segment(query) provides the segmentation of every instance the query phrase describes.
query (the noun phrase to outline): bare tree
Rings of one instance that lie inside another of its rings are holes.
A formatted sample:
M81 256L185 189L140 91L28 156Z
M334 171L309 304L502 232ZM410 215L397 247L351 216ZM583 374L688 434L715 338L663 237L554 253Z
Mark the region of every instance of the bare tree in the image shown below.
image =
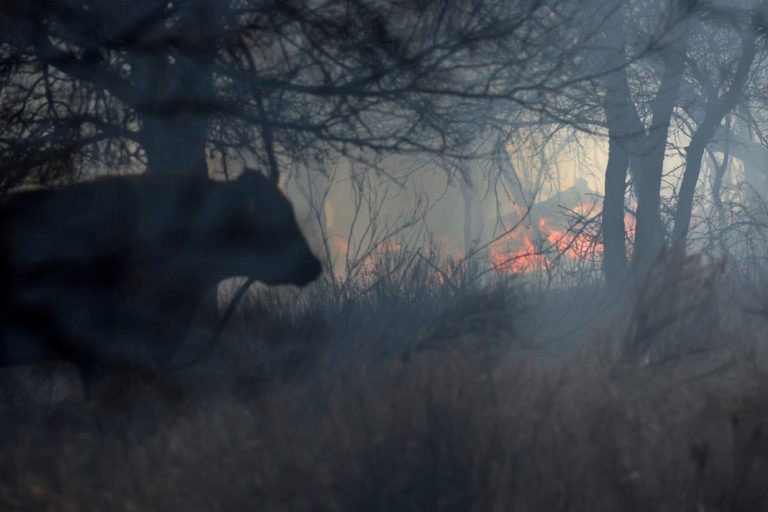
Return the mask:
M673 243L683 246L689 230L695 190L698 181L705 149L712 140L724 117L733 110L742 99L758 49L758 37L762 30L762 15L759 11L751 12L728 11L723 13L718 10L709 14L697 34L698 44L692 45L687 64L690 74L702 89L699 104L688 108L696 112L693 116L697 125L686 150L686 163L679 194L672 235ZM717 25L725 25L724 30L716 30Z
M55 157L76 158L75 170L118 167L153 172L207 174L214 157L225 171L233 164L257 163L276 179L282 165L291 162L311 163L331 155L345 155L362 160L383 152L434 152L459 156L467 123L479 123L478 109L494 98L514 104L540 104L539 93L554 90L566 80L564 70L574 54L552 44L554 34L565 34L574 47L590 34L568 24L573 13L585 11L571 2L530 0L480 0L469 3L450 0L384 3L367 0L314 2L229 0L223 2L150 0L102 2L95 0L9 0L0 6L0 68L3 74L3 117L24 128L7 134L1 153L7 189L18 184Z
M716 2L703 1L664 3L638 1L627 3L615 11L615 20L607 24L603 34L604 45L600 50L607 73L601 79L602 99L609 142L609 157L606 170L603 233L605 248L604 268L608 281L619 282L628 269L625 253L623 220L628 176L637 201L637 222L633 258L634 265L642 267L650 263L667 244L667 235L662 208L664 165L672 137L682 131L675 123L680 115L685 116L690 141L685 148L685 164L679 191L673 193L677 200L674 209L674 227L671 237L676 246L684 247L689 229L696 185L699 179L703 154L726 116L742 101L759 51L764 7L753 2L724 6Z

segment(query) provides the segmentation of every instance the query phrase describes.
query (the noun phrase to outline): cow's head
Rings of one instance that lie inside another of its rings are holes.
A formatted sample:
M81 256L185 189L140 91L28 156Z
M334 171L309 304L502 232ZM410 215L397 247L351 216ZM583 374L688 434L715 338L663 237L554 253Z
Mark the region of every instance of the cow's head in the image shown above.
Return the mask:
M200 212L206 246L203 251L210 255L211 264L220 265L223 272L229 276L241 275L250 277L269 285L288 284L303 286L317 278L321 272L321 263L312 252L297 223L291 204L278 187L257 171L247 170L237 180L218 184Z

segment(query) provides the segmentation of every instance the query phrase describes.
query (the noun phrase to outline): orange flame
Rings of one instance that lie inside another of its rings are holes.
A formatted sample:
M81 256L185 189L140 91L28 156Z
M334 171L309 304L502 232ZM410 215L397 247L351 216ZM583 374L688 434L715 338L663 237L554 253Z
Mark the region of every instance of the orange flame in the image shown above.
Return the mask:
M556 257L564 257L573 260L593 260L602 254L602 244L596 240L594 234L581 230L569 230L553 225L550 219L541 216L534 227L520 229L517 233L511 233L490 245L491 264L497 272L505 274L523 273L547 269ZM586 218L593 218L600 213L595 211L596 205L587 203L578 205L571 210L574 214ZM540 239L541 243L537 246L532 240Z
M500 239L491 244L489 249L491 264L494 270L500 274L516 274L536 271L546 268L548 262L544 255L537 249L530 236L528 230L510 232ZM523 234L522 247L515 249L509 249L510 245L520 245L516 239Z
M595 261L601 257L604 251L602 242L598 238L597 218L600 214L596 204L584 203L569 210L576 216L590 222L577 222L575 226L567 228L561 226L553 219L540 217L533 226L521 226L488 245L488 253L492 269L499 275L508 275L546 271L559 257L572 261ZM437 284L460 277L461 272L466 271L463 251L456 249L453 241L443 237L440 241L441 248L449 248L443 255L448 257L443 261L434 261L430 282ZM388 258L398 256L403 249L400 243L386 239L360 262L355 274L364 279L372 279L377 269ZM345 239L334 237L330 242L332 251L343 257L350 249ZM625 221L628 253L630 251L635 232L635 218L626 214Z

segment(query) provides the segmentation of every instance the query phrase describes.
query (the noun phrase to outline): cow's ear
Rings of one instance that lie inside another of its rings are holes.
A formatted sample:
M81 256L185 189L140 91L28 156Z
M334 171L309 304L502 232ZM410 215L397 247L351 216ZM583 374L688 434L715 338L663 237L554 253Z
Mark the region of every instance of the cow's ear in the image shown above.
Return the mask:
M242 183L244 185L249 185L253 186L260 185L264 185L268 184L268 180L266 176L258 170L254 169L246 168L238 178L238 182Z
M236 181L239 194L242 194L242 199L246 202L249 212L253 214L257 210L258 206L268 203L273 194L271 190L273 188L266 176L257 170L253 169L245 169Z

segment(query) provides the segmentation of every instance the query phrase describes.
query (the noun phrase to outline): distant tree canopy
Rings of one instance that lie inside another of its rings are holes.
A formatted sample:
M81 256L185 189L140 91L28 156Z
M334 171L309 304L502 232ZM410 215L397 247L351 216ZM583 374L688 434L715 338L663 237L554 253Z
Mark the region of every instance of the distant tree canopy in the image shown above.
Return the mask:
M284 0L7 0L0 4L0 182L4 191L29 181L49 182L90 170L145 170L150 172L208 174L208 163L216 158L226 172L229 163L259 165L276 178L281 163L320 159L332 153L373 161L384 152L426 152L459 156L472 126L487 122L490 99L541 109L545 98L573 76L579 65L578 50L596 31L583 29L584 20L599 24L579 2L552 0L436 0L381 2L374 0L288 1Z

